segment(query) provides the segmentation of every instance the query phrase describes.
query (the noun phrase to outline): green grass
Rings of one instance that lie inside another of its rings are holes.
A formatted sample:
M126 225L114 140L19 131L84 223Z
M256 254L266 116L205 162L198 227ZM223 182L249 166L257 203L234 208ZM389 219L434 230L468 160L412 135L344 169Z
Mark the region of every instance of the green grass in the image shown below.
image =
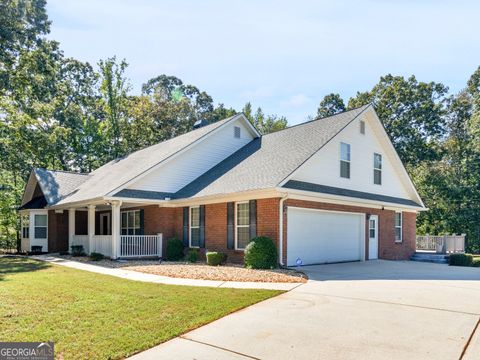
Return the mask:
M0 340L5 341L54 341L56 358L63 357L67 359L114 359L126 357L153 346L240 309L281 293L277 291L194 287L163 285L138 282L82 271L22 258L0 258Z

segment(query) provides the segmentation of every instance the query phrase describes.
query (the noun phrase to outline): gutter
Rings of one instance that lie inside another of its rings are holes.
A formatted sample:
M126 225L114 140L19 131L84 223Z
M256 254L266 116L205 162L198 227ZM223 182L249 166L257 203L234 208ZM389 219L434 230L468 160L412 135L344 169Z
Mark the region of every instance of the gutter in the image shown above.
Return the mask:
M281 266L284 266L283 259L283 221L284 217L283 210L284 201L288 199L288 193L287 193L280 199L279 206L279 262Z

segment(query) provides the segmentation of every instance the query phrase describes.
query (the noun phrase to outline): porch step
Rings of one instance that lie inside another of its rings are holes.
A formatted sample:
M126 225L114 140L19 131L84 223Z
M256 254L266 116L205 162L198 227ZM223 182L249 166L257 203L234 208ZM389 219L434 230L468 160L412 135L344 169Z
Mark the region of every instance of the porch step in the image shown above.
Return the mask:
M409 259L412 261L426 262L437 263L445 264L448 263L448 255L443 254L427 253L423 253L417 252Z

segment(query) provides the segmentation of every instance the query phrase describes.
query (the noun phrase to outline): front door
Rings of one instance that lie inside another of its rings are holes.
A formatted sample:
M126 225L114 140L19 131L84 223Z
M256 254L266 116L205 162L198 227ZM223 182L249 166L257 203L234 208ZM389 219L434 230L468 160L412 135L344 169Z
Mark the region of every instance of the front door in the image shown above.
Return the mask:
M378 258L378 216L376 215L370 215L370 217L368 221L369 223L369 232L368 230L369 237L368 250L369 248L368 256L369 260L379 259Z
M100 214L100 235L111 235L110 222L110 213L104 213Z

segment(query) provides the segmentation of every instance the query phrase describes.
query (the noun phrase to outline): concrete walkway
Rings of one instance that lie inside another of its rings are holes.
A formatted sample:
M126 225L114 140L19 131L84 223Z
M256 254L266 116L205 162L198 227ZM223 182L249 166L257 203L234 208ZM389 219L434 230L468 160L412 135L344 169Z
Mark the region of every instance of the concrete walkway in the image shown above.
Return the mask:
M91 264L68 260L48 255L40 255L38 256L31 256L31 258L59 265L81 270L132 280L146 282L171 285L197 286L204 287L217 287L228 288L251 289L257 289L280 290L289 291L300 285L300 283L274 283L252 282L221 281L193 279L175 278L133 271L122 268L109 268Z
M281 359L390 360L419 359L426 360L480 360L480 268L450 267L446 265L413 262L369 261L365 262L314 266L307 266L303 268L312 280L286 293L241 310L132 357L135 360L156 360L176 358L181 360L240 359Z

